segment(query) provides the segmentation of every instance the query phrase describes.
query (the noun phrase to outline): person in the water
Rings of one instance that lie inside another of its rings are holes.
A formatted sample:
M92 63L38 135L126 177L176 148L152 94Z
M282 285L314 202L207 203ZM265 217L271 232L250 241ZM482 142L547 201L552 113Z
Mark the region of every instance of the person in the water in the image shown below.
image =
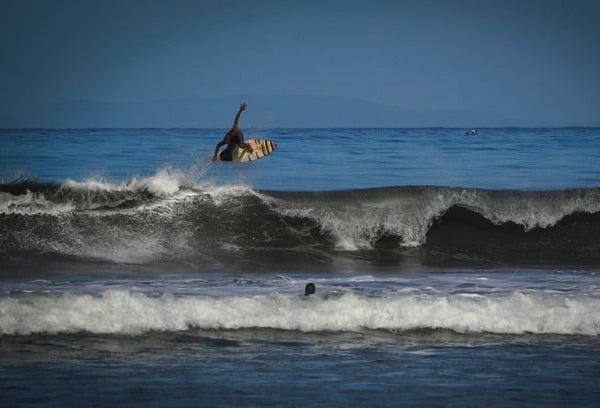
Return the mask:
M242 132L239 128L239 120L242 112L246 109L247 105L242 103L235 117L233 127L225 136L223 140L216 145L215 151L212 160L216 161L218 156L223 161L233 161L233 152L236 146L244 149L251 154L252 150L252 147L244 142L244 137ZM227 148L219 154L219 150L223 145L227 145Z
M308 283L305 287L305 296L308 296L313 295L316 291L315 285L312 283Z

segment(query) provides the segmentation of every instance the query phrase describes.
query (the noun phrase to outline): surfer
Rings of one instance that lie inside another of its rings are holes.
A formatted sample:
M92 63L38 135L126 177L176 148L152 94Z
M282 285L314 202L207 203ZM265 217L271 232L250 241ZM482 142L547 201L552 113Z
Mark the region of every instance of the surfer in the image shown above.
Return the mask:
M244 149L251 154L252 150L252 147L244 142L244 137L242 132L239 128L239 119L242 112L246 109L247 105L242 102L235 117L233 126L231 130L229 130L222 141L217 144L211 161L216 161L218 153L222 161L233 161L233 151L236 146ZM227 145L227 148L219 154L219 150L223 145Z

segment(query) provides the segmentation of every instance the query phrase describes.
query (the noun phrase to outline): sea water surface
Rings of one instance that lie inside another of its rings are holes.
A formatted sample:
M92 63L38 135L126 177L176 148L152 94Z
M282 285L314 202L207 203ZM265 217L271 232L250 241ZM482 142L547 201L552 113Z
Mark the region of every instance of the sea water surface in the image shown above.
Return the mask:
M467 136L464 129L245 129L245 137L275 140L278 149L265 159L242 165L210 161L212 151L227 129L134 129L0 130L0 397L3 406L130 406L292 406L505 405L595 406L600 399L597 380L600 361L600 129L479 129L479 136ZM307 282L316 284L316 295L302 296Z

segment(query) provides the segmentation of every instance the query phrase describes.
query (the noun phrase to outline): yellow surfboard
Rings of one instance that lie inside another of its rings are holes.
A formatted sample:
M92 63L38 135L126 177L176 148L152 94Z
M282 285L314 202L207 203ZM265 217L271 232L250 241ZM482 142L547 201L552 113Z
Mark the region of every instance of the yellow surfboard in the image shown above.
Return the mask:
M255 139L246 141L246 143L252 147L252 152L249 152L244 149L237 147L233 150L233 162L241 163L246 162L257 160L266 156L267 156L273 152L278 145L272 141L264 139Z

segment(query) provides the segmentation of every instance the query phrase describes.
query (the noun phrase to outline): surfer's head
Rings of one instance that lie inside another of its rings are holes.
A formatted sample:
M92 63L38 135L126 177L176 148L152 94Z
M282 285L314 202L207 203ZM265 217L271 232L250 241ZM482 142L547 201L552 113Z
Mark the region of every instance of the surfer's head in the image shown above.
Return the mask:
M305 296L308 296L314 294L316 290L315 285L312 283L308 283L305 287Z

